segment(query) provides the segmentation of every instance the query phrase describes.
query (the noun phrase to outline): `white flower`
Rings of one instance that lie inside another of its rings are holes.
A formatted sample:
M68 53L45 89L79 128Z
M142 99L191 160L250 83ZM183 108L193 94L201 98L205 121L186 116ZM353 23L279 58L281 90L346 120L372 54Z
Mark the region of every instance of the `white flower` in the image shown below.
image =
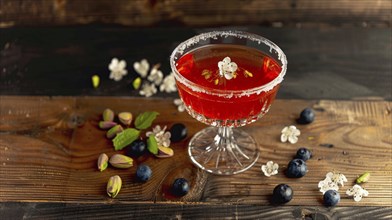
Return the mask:
M263 165L262 164L261 169L263 172L265 176L269 177L273 175L276 175L278 172L279 165L278 164L273 162L274 161L268 161L266 165Z
M138 74L142 77L145 78L147 76L148 72L150 66L147 60L145 59L143 59L139 62L134 62L133 67Z
M344 174L336 172L329 172L326 174L326 178L322 181L319 182L318 187L320 188L320 192L324 193L329 190L334 190L338 191L339 189L339 185L344 186L344 182L347 182L347 179Z
M356 184L352 187L353 188L347 190L346 193L349 196L353 196L354 200L357 202L359 202L362 198L364 196L368 196L369 194L367 190L363 189L360 185Z
M159 65L155 65L151 70L149 76L147 78L148 80L156 85L162 84L161 83L163 79L163 73L158 69L159 67Z
M174 76L174 75L172 72L164 78L162 84L160 86L160 90L161 92L164 91L168 93L177 91L176 82Z
M291 143L293 144L297 143L298 139L298 137L301 133L299 129L298 129L293 125L287 127L287 126L282 129L281 133L281 142L286 142L287 140Z
M139 94L145 96L145 97L149 97L155 94L156 92L157 94L157 89L155 85L154 84L146 83L148 82L144 83L140 91L139 90Z
M326 174L326 178L332 179L330 180L338 185L344 186L344 182L347 182L347 178L341 173L330 172Z
M154 130L146 132L146 136L149 137L150 135L154 135L157 142L158 146L169 147L171 142L170 141L171 133L168 131L165 132L166 128L166 125L163 129L159 126L161 125L157 125L152 129Z
M223 76L228 80L232 79L235 75L235 71L236 71L238 67L236 63L231 61L230 57L225 57L222 61L218 62L219 72L220 76Z
M182 100L180 99L174 99L174 104L176 105L179 112L184 112L185 108L185 106Z
M127 73L126 66L126 62L123 60L119 61L117 58L113 58L111 61L111 62L108 67L111 72L109 78L114 80L116 81L120 81L124 75L125 76Z
M321 180L318 184L319 189L320 187L320 193L321 191L324 195L324 193L329 190L334 190L338 191L339 189L339 187L336 182L334 182L328 177L326 178L322 181Z

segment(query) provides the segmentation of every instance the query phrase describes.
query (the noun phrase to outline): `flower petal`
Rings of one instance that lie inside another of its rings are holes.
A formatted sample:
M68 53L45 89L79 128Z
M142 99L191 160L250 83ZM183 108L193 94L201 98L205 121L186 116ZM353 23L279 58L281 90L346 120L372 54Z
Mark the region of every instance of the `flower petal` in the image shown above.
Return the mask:
M281 141L282 142L286 142L288 140L288 136L285 134L281 134L281 139L280 137Z
M180 105L179 107L178 105L178 111L180 112L184 112L185 110L185 106L184 105Z
M299 136L301 133L299 129L295 129L294 131L293 129L292 135Z
M118 68L120 69L124 69L126 66L126 62L123 60L121 60L118 64Z
M355 194L353 198L354 198L354 201L359 202L362 198L362 194Z
M273 161L268 161L266 164L267 167L272 167L274 163Z
M232 72L227 72L224 74L225 78L229 80L233 78L234 76Z
M288 140L291 144L294 144L298 142L298 137L296 136L290 136L289 135Z
M287 126L283 128L281 132L281 133L285 133L286 134L288 132L289 128Z
M117 67L119 60L117 58L113 58L111 61L111 62L108 67L110 69L108 70L113 70Z

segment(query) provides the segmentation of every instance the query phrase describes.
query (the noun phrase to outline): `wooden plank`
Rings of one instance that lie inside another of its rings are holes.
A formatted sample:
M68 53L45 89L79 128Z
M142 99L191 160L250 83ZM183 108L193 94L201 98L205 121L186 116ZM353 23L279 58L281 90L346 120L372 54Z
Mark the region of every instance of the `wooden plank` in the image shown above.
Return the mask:
M110 2L103 0L87 0L83 1L71 0L26 0L28 1L1 0L0 27L5 27L27 25L69 25L98 23L127 25L132 26L142 26L179 24L197 26L202 26L264 24L270 24L276 22L283 24L291 24L322 23L332 25L352 24L357 25L379 25L386 26L391 24L391 0L380 0L376 1L370 0L353 1L337 0L326 1L302 0L284 0L278 1L270 0L264 1L252 0L240 1L228 0L223 2L186 0L178 1L162 1L140 0L129 1L115 0Z
M261 157L253 168L242 174L231 176L220 176L210 175L195 168L186 155L186 143L193 134L205 126L197 122L185 113L178 113L171 99L152 99L100 97L27 97L1 96L0 129L0 202L52 202L110 204L133 204L142 202L163 204L177 202L184 204L214 204L269 205L269 198L275 185L287 182L294 190L294 199L288 204L295 206L322 206L321 200L322 196L317 187L318 181L322 180L328 171L339 171L345 174L349 181L342 189L342 199L339 206L353 206L357 207L372 206L392 206L391 151L391 102L381 101L328 101L276 100L269 113L259 121L243 128L254 136L260 145ZM96 170L96 161L99 154L105 151L109 156L115 153L109 140L105 138L105 132L96 127L101 113L107 106L117 112L127 110L136 114L149 110L155 110L161 113L155 123L168 126L178 121L186 124L190 131L187 140L172 145L175 152L174 158L158 159L152 156L145 156L136 160L136 164L145 163L151 166L154 174L152 180L144 184L135 181L134 176L136 166L125 170L110 168L101 173ZM309 125L299 125L302 134L298 143L294 145L279 142L280 130L285 126L295 123L295 119L300 111L309 105L317 109L317 117L315 122ZM300 146L306 146L313 151L314 156L308 163L309 171L304 178L290 179L284 176L284 168ZM371 195L356 203L343 192L351 187L356 177L368 170L371 174L371 180L364 185ZM190 180L192 188L189 194L182 198L172 197L169 191L170 184L176 177L184 177ZM109 199L105 193L105 188L108 178L116 174L121 175L124 183L122 190L116 199ZM271 159L281 165L278 175L268 178L262 175L259 167ZM321 147L325 143L333 144L332 148Z
M272 206L252 205L245 205L237 203L231 204L177 204L173 203L165 204L158 203L126 204L119 203L107 204L70 204L48 203L7 203L0 209L0 213L4 219L89 219L111 219L116 218L137 219L316 219L320 220L335 219L349 220L354 219L391 219L392 215L392 207L336 207L332 208L318 207L286 206L276 207Z
M11 95L118 96L139 96L138 90L133 90L130 85L133 79L138 76L132 67L133 63L145 58L152 64L160 63L162 72L167 75L171 72L168 59L174 47L182 41L202 32L210 31L211 29L177 28L125 28L98 26L92 27L32 28L13 28L0 30L0 95ZM234 28L265 36L280 46L287 56L288 60L288 71L283 84L278 94L278 98L291 99L367 99L372 98L392 100L392 66L391 62L392 58L391 28L269 28L254 26L246 26ZM118 82L109 79L108 65L113 57L124 59L127 63L128 75ZM91 78L92 74L98 74L102 80L99 89L94 89L91 84ZM155 97L175 97L178 93L160 93Z

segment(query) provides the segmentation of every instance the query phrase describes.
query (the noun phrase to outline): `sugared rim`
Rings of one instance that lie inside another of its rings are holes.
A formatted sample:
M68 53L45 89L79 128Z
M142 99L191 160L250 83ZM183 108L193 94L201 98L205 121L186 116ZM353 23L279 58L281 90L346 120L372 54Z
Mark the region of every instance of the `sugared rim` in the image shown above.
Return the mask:
M170 57L170 62L171 68L174 73L175 78L181 83L190 88L194 91L222 97L230 97L234 96L238 97L246 95L259 94L262 92L267 92L273 89L274 87L282 82L287 69L287 61L286 56L282 50L274 43L267 39L261 36L254 34L246 32L240 31L211 31L213 32L208 32L197 35L179 44L173 51ZM175 60L179 59L184 53L185 49L197 43L202 40L205 40L210 38L215 39L219 37L225 38L230 36L231 37L244 38L248 39L259 44L263 43L264 44L270 47L270 54L274 51L278 54L278 59L282 62L281 71L277 77L273 80L263 85L249 89L245 90L230 90L216 89L199 85L191 81L180 74L177 69Z

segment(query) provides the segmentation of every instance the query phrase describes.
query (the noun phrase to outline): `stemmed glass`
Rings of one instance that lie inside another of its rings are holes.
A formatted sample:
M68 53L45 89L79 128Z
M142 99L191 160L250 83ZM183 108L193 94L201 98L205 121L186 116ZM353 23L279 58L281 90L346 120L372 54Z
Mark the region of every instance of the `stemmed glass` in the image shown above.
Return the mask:
M287 64L286 56L280 48L268 39L251 33L236 31L212 31L195 36L179 44L172 53L170 59L171 68L174 73L179 94L188 113L197 120L211 126L196 133L189 142L188 153L193 163L207 172L223 175L231 175L245 171L255 164L260 154L257 143L251 135L237 128L254 122L263 116L268 112L286 72Z

